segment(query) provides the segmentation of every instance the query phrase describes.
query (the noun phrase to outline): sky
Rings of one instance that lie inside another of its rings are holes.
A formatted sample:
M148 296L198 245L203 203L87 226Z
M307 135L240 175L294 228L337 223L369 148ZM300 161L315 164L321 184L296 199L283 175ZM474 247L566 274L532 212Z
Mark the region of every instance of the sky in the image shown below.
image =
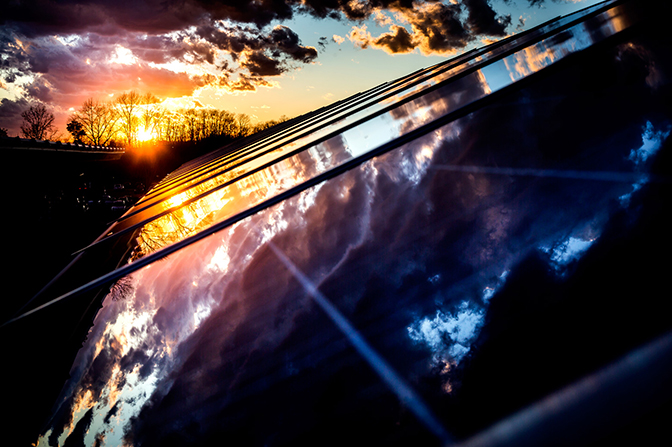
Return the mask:
M179 2L156 0L110 1L10 0L0 17L0 125L11 137L19 134L22 110L42 102L56 115L55 123L64 136L67 117L90 98L100 101L111 101L119 94L132 90L156 95L167 108L211 107L250 115L255 122L297 116L472 49L545 22L551 18L595 4L598 0L454 0L432 1L398 0L231 0L220 2L185 0Z

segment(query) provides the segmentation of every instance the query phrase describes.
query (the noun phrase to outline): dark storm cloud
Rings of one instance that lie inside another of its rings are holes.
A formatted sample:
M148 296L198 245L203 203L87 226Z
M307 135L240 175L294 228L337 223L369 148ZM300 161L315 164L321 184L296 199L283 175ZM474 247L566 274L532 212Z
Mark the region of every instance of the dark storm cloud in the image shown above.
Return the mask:
M298 35L289 28L285 26L278 26L273 29L268 37L272 46L273 46L278 53L285 54L295 61L309 63L317 57L317 53L314 48L302 46Z
M462 4L446 4L438 2L389 1L373 0L358 2L339 0L318 0L302 2L291 0L236 1L223 3L188 0L179 3L149 0L114 2L65 2L54 0L30 0L23 2L10 4L1 18L0 23L28 38L57 34L61 35L95 33L101 35L120 36L129 32L147 34L151 37L174 31L184 30L191 26L210 26L218 20L229 20L234 23L254 25L258 30L276 20L280 21L292 18L297 10L319 17L331 17L358 20L370 18L376 11L388 11L397 12L406 17L417 28L416 34L430 40L426 47L433 51L443 51L447 48L461 48L476 34L502 35L511 18L498 18L487 0L468 0L463 3L469 13L466 22L461 23ZM288 54L293 54L298 61L312 60L315 56L307 49L295 46L296 51L286 48ZM270 38L281 37L283 41L296 46L294 35L275 36ZM221 39L208 39L208 43L217 44ZM230 42L228 47L236 48L236 42ZM404 32L399 31L394 34L398 37ZM201 37L205 37L209 33L200 33Z
M498 19L488 0L463 0L469 12L467 20L467 23L471 31L477 34L496 36L502 36L506 35L505 28L511 24L511 17L508 16Z
M225 3L190 0L179 2L167 2L159 0L149 0L110 2L100 1L95 2L46 0L29 0L21 2L12 2L4 8L1 24L14 27L24 35L31 38L45 35L96 32L102 34L119 34L125 31L159 34L187 28L203 21L218 20L227 20L264 26L275 20L288 19L292 17L291 4L284 1L270 0L229 2Z
M416 33L423 37L422 46L428 51L444 52L461 48L465 46L472 38L459 17L461 10L457 5L446 5L442 3L437 3L426 9L410 16L409 21L417 31Z
M241 61L241 66L245 68L254 76L275 76L279 75L284 71L281 67L279 61L269 57L260 51L254 51L246 54L245 60Z
M228 29L224 29L210 25L204 25L196 28L196 35L204 39L218 48L230 52L235 60L245 51L265 51L275 58L282 58L304 63L311 63L317 56L317 51L312 47L303 46L298 35L288 27L279 25L275 27L267 34L252 28L241 26L235 26Z
M36 81L29 85L26 89L27 94L32 98L44 103L50 103L53 101L54 97L52 93L51 86L43 79L37 79Z
M372 45L385 48L391 53L404 53L412 51L415 49L416 45L411 34L403 27L399 26L394 26L391 28L392 32L384 34L373 40Z
M110 38L101 38L97 36L93 39L100 45L104 47L110 47L114 45L120 45L132 51L140 60L159 64L177 60L184 61L188 60L194 63L202 63L215 64L215 52L213 47L209 42L204 42L185 32L181 32L174 37L134 34L128 35L123 38L116 37Z
M29 108L31 104L24 98L20 98L16 100L11 100L7 98L3 98L0 102L0 127L4 127L10 129L19 129L23 121L21 113Z

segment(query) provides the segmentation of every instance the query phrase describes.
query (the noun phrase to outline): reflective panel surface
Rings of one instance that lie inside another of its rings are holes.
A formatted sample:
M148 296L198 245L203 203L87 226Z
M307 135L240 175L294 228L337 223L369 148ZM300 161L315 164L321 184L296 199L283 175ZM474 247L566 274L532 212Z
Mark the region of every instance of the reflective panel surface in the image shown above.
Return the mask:
M578 15L563 20L568 27L537 41L531 35L525 48L500 45L493 62L446 77L421 95L383 100L376 116L342 118L360 123L332 135L295 142L201 174L215 176L194 184L125 219L122 224L134 230L127 262L103 302L37 445L302 445L306 444L445 445L465 441L498 421L620 358L632 349L671 330L665 266L654 253L671 249L663 213L670 207L672 114L667 102L672 76L668 47L654 27L636 27L627 6L616 6L573 25ZM581 432L565 430L568 446L584 440ZM608 399L595 404L601 412L615 407ZM166 257L158 255L179 245Z

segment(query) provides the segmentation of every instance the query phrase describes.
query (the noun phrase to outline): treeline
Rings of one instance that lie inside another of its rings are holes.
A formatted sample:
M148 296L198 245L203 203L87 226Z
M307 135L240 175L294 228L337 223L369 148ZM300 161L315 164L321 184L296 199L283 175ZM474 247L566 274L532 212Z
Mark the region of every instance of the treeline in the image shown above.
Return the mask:
M102 102L91 99L86 100L80 109L73 113L68 120L67 127L75 142L103 146L115 143L129 147L133 147L144 141L151 140L174 142L193 142L216 136L226 136L232 138L243 137L267 128L286 120L284 116L279 120L268 121L252 125L250 116L243 113L234 114L230 111L207 108L196 108L176 110L169 110L161 105L159 99L150 93L142 95L134 90L122 94L110 102Z
M233 139L247 136L287 120L284 116L279 119L253 124L249 115L210 108L198 108L170 110L162 106L159 99L151 93L141 94L136 91L129 91L108 102L99 101L91 98L86 100L81 107L69 116L66 127L71 136L73 142L98 146L115 146L136 147L147 141L186 142L195 142L211 137L227 137ZM32 107L23 113L24 123L21 128L24 138L53 139L58 135L53 124L54 116L42 105Z

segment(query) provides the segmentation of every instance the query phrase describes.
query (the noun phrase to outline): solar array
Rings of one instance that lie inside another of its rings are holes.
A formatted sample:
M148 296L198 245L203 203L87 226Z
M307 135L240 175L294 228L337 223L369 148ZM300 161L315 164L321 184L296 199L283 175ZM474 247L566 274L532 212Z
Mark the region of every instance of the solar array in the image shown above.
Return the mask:
M53 413L39 441L53 446L78 437L87 445L209 445L221 441L249 445L339 444L346 442L389 444L544 445L586 442L613 430L602 420L628 413L609 400L617 388L623 408L654 406L639 390L642 380L657 384L661 396L669 396L670 325L661 309L625 336L618 319L641 314L615 298L616 292L645 295L653 308L665 309L659 262L645 256L662 229L658 213L665 206L670 180L663 158L672 121L665 97L669 56L654 27L658 2L607 1L363 92L235 142L186 164L167 176L92 243L78 251L72 263L6 326L83 295L105 297ZM586 407L605 416L576 418Z

